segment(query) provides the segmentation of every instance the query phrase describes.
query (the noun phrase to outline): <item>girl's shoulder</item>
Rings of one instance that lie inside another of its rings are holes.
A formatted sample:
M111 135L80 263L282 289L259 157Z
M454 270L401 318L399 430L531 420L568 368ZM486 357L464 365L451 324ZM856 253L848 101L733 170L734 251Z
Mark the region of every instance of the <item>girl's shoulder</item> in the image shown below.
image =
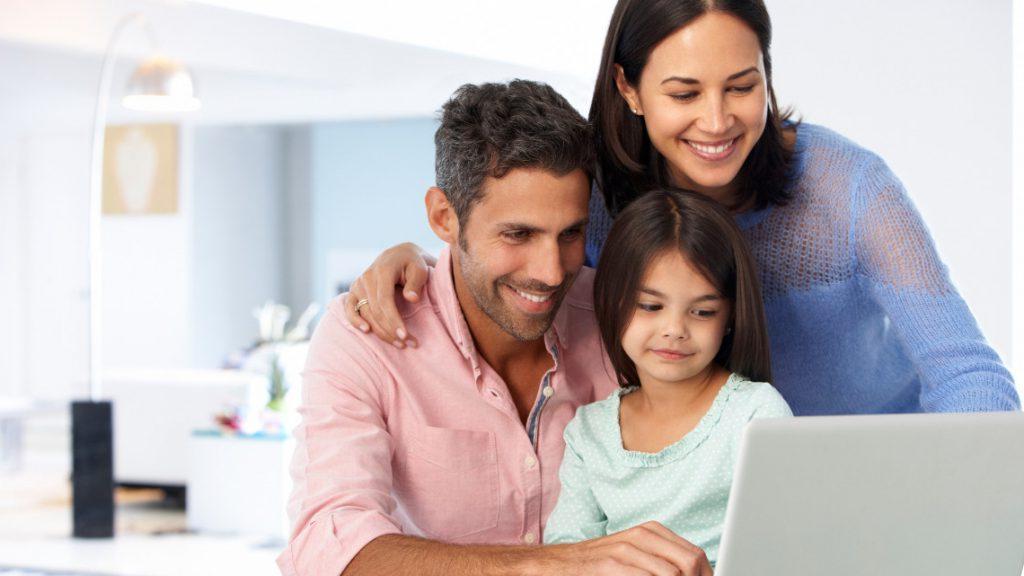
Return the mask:
M618 388L605 398L579 407L574 416L566 427L564 436L567 443L575 444L583 439L595 439L617 434L620 400L621 396L634 390L634 388Z
M727 384L731 389L728 405L734 417L744 421L748 421L757 418L767 418L789 417L794 416L788 404L776 388L769 383L752 381L741 375L733 374Z

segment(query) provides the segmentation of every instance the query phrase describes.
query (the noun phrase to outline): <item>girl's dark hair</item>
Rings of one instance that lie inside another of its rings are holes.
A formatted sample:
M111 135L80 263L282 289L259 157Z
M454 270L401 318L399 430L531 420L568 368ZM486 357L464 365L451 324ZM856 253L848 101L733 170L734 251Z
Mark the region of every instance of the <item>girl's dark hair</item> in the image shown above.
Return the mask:
M623 210L615 220L597 267L594 288L595 311L602 339L622 387L640 385L636 366L623 350L621 339L635 312L642 280L652 263L663 253L677 251L715 287L721 296L732 303L731 331L725 335L715 361L720 366L756 381L771 382L769 339L756 266L740 230L727 210L716 202L696 193L676 190L659 190L646 193Z
M730 14L742 20L757 36L763 56L769 105L765 130L745 161L737 177L739 185L735 208L745 205L752 200L754 209L762 209L770 204L783 205L790 199L786 185L793 152L783 140L783 125L791 120L792 110L779 111L772 83L772 67L770 54L771 24L767 10L762 0L619 0L613 13L607 34L589 116L596 133L598 154L597 183L610 213L615 214L645 191L672 186L665 160L651 144L643 118L632 113L616 86L616 64L622 66L625 78L632 86L638 86L641 74L654 47L667 37L702 15L712 11Z

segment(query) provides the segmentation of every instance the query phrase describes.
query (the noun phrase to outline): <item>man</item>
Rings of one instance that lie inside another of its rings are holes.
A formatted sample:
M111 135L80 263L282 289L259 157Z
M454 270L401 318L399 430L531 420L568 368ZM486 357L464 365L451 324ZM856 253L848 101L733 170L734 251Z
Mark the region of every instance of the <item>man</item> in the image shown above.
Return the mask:
M578 406L608 395L616 387L592 316L592 271L582 267L593 153L591 132L584 119L548 86L517 80L508 84L465 85L445 105L436 138L436 187L429 188L425 200L430 227L449 246L441 254L418 303L400 303L403 319L420 338L420 346L403 351L360 331L345 320L341 297L331 304L313 339L304 377L302 415L292 472L296 483L290 506L296 529L278 562L284 574L318 575L607 574L711 574L700 551L655 522L607 537L572 545L540 547L543 527L560 491L557 473L564 449L562 432Z

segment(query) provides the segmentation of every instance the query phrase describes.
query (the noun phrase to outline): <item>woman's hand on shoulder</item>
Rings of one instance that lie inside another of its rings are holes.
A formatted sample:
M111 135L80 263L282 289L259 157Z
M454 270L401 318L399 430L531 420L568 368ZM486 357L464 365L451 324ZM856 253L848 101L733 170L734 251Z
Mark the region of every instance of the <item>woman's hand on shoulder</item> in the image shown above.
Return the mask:
M373 332L377 337L402 349L407 345L415 347L419 344L407 331L396 305L396 286L403 286L402 295L408 302L418 302L427 279L429 267L437 264L435 258L414 243L403 243L385 250L375 260L351 286L344 303L346 317L350 323L364 332Z

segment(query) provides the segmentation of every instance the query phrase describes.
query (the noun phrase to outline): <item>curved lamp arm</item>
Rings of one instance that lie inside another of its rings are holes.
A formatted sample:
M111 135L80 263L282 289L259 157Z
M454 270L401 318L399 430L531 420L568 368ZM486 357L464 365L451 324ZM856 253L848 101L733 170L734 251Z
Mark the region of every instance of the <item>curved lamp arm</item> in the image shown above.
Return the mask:
M97 94L93 128L90 177L89 261L89 300L90 304L89 319L90 332L89 341L89 400L96 401L100 399L102 388L101 372L102 366L102 231L102 188L106 119L111 86L118 48L126 30L135 25L144 25L151 44L156 44L154 31L145 16L138 12L126 16L119 21L112 34L104 56Z

